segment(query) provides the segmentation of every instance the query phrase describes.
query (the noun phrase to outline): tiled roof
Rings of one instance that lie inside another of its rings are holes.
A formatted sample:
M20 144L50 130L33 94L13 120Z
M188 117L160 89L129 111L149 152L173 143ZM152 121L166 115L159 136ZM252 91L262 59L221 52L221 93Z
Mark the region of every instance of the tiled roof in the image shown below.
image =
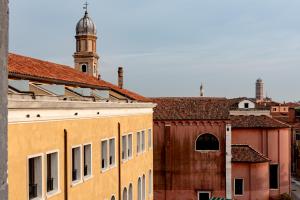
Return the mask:
M33 58L10 53L9 56L8 64L9 78L21 78L38 81L52 83L59 83L67 85L83 86L94 88L108 88L129 98L130 99L140 101L149 101L148 99L138 94L125 89L122 89L115 85L110 83L103 80L99 80L92 76L84 74L68 66L58 64L50 62L40 60Z
M288 128L289 126L289 125L267 116L255 116L251 115L247 116L243 115L239 115L235 116L230 116L231 123L233 128Z
M241 162L252 163L256 163L269 162L270 160L262 154L255 150L251 147L249 145L243 144L235 144L233 145L232 146L232 162Z
M163 97L159 98L151 98L151 102L157 103L157 107L154 110L154 119L157 120L215 120L222 119L220 120L228 119L229 115L229 107L228 100L224 98L219 98L197 97Z

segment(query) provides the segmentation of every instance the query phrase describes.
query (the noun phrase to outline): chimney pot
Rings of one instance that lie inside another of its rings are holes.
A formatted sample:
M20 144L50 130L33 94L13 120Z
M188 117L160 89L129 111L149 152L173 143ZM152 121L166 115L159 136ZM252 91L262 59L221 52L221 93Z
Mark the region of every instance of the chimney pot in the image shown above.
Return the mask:
M122 90L123 86L123 67L119 67L118 70L118 84L119 88L121 88Z

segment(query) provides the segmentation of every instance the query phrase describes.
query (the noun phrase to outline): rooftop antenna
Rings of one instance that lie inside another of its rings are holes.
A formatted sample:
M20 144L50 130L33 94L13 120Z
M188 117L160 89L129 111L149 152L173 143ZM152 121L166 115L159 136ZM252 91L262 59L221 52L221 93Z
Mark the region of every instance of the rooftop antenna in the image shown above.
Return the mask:
M87 1L86 1L83 8L85 11L85 13L88 13L88 5L89 5Z

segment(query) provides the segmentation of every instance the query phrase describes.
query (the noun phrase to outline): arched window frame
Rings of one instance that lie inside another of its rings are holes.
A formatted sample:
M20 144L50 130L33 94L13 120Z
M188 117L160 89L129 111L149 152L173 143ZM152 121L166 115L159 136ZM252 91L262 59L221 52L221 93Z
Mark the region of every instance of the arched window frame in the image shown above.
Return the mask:
M127 194L128 192L128 198L126 199L130 200L133 200L134 193L133 190L133 185L131 182L128 187ZM131 197L130 199L130 195L131 193Z
M84 64L81 65L81 70L83 73L87 73L88 71L88 65L84 63ZM85 66L85 70L83 70L84 68Z
M123 190L122 196L122 200L128 200L128 191L126 187L124 187ZM125 198L124 199L124 197L125 197Z
M211 133L203 133L199 135L198 136L195 141L194 148L196 152L204 152L202 153L209 152L216 152L220 151L220 143L219 138L215 135ZM206 134L211 135L217 139L218 143L218 149L216 150L197 150L197 141L201 136L206 135L208 135Z
M116 199L115 195L112 195L110 200L116 200Z

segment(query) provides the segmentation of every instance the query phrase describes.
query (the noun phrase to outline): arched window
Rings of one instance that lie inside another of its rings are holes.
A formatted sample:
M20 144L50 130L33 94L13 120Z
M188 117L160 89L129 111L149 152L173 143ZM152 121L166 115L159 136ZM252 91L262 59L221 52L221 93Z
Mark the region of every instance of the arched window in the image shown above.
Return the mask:
M216 136L215 136L212 134L206 133L199 136L196 141L196 150L199 151L207 151L211 150L214 151L219 150L219 142Z
M133 200L133 191L131 190L133 190L132 185L132 184L129 185L128 194L128 200Z
M88 65L84 64L80 67L82 68L82 72L87 72L87 66Z
M146 192L145 189L146 191L146 186L145 175L143 175L142 180L142 200L145 200L146 198Z
M112 195L111 200L115 200L115 196L113 196Z
M123 191L123 200L127 200L127 188L125 187Z
M138 200L142 200L142 182L140 177L138 180L138 191L137 196L138 194Z
M148 188L148 192L150 196L152 193L152 184L153 186L152 179L152 172L153 171L149 170L149 174L148 183L149 181L148 185L149 183Z

